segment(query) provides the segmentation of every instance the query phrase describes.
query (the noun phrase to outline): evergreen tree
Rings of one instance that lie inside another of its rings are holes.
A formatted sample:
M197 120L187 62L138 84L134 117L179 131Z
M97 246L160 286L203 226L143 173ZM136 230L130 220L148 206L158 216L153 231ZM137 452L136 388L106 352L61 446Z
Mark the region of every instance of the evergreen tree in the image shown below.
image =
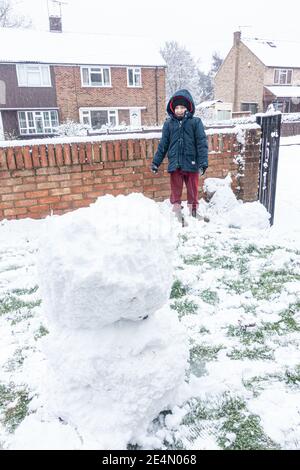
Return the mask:
M209 73L212 78L214 78L219 69L223 62L223 60L218 53L218 52L215 51L212 56L211 68Z
M213 83L211 78L209 74L205 74L205 73L199 70L198 71L199 83L199 87L200 93L201 93L199 102L203 102L204 101L213 99Z

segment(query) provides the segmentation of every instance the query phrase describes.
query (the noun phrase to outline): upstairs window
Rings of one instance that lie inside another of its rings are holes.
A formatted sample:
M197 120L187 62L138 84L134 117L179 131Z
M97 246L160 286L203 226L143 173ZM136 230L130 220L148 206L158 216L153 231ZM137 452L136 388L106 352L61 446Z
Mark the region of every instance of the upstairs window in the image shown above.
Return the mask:
M141 68L127 68L127 83L128 87L140 87L142 86L141 81Z
M24 64L17 64L17 69L18 87L51 87L50 69L48 65Z
M98 67L81 67L81 72L82 86L87 87L110 87L111 83L110 68Z
M292 82L292 69L275 69L274 74L274 84L285 85L291 84Z

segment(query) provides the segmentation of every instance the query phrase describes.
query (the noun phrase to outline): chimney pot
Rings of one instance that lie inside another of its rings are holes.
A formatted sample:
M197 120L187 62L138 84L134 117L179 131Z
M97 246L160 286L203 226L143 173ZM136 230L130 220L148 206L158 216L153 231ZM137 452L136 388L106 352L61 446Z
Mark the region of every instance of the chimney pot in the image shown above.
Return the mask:
M52 15L54 16L49 16L49 20L50 32L62 32L62 20L60 16L56 16Z
M241 39L241 31L237 31L235 32L234 33L234 45L238 45L240 43Z

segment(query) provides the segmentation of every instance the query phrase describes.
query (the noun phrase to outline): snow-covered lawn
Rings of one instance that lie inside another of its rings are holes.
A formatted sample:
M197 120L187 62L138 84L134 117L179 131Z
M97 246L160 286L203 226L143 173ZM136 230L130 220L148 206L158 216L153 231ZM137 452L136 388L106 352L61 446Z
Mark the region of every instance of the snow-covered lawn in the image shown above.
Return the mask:
M180 388L176 406L162 411L143 434L128 444L128 448L183 449L300 449L300 197L298 180L300 171L300 145L281 146L280 154L275 222L273 229L256 228L255 217L261 217L260 208L255 204L244 207L244 219L238 207L229 217L225 206L216 212L209 224L192 220L187 228L175 226L178 233L177 249L174 255L174 281L170 298L171 310L178 315L189 338L190 360L185 381ZM41 298L35 261L40 231L46 221L2 221L0 230L0 448L51 448L72 449L97 448L97 436L92 436L90 441L83 438L81 430L55 416L38 394L40 382L45 381L45 357L39 345L48 332L42 313ZM235 220L240 221L240 228L236 228ZM167 210L167 204L162 204L162 211Z

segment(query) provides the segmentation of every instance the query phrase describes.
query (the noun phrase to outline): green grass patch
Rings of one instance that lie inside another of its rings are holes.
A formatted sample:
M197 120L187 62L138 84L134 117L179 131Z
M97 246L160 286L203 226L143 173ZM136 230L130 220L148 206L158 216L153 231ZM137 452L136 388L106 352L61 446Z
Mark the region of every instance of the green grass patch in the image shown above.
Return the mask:
M219 298L217 292L210 289L204 289L200 294L201 299L205 302L212 305L215 305L219 303Z
M299 364L295 366L295 369L287 369L284 374L284 380L287 385L296 385L296 386L300 385L300 364Z
M25 353L23 352L30 349L29 345L28 347L21 348L17 348L15 351L13 356L5 363L4 368L6 371L11 372L15 371L17 369L22 366L26 357Z
M244 245L237 244L233 245L232 250L234 253L244 257L245 256L250 255L253 257L266 258L277 249L281 249L281 247L279 246L272 245L263 247L259 247L256 245L252 243L242 246Z
M293 281L300 281L300 275L292 273L288 271L284 270L277 271L269 270L270 271L263 272L256 283L252 283L251 289L253 296L259 300L267 299L276 294L281 292L284 286L284 284Z
M173 283L170 295L171 300L172 299L177 299L186 295L188 290L187 289L179 280L177 280Z
M199 333L202 334L210 334L210 329L209 331L206 327L202 326L201 328L200 326Z
M230 392L226 392L220 397L214 400L206 402L195 398L189 401L190 411L183 417L182 424L190 428L197 427L201 436L201 428L208 428L209 423L211 431L218 444L222 449L233 450L251 450L280 449L279 445L270 439L265 433L260 423L260 418L256 415L249 413L245 400L239 397L230 396Z
M217 440L219 444L223 449L232 450L253 450L276 449L280 448L278 444L273 441L265 434L261 425L259 416L250 413L247 409L246 402L242 399L238 397L230 397L227 393L223 397L223 402L219 409L216 412L216 417L223 421L219 432L220 434Z
M31 288L15 289L12 290L11 293L17 295L17 296L24 295L30 295L34 293L38 290L39 286L37 285L36 285L35 286Z
M42 324L37 331L34 336L34 339L37 340L46 335L50 333L49 332Z
M7 385L0 384L0 396L1 422L8 431L9 432L14 432L16 428L26 416L29 412L28 410L28 406L31 400L27 387L18 387L11 383Z
M263 330L261 329L255 329L254 331L248 330L245 328L238 326L234 326L230 325L227 331L227 335L233 337L238 337L243 345L250 345L254 343L257 343L264 344L265 340L265 335Z
M233 292L237 294L241 294L246 292L250 290L251 282L250 278L246 278L232 279L227 279L225 278L221 279L222 287L224 287L227 292Z
M19 269L23 267L24 266L18 265L12 265L14 264L10 265L1 270L0 272L7 272Z
M201 254L189 256L184 258L184 263L187 265L201 265L208 264L210 268L214 269L219 268L228 269L230 270L235 269L236 265L235 260L228 256L218 256L214 253L207 253L200 255Z
M266 374L263 376L255 376L249 379L243 379L243 382L242 380L244 386L247 390L252 392L254 397L257 397L264 390L266 386L272 382L276 382L284 380L282 374L276 373L272 373L274 374Z
M274 360L274 356L273 351L269 348L265 346L261 347L255 347L249 348L251 347L242 348L242 346L239 350L238 348L233 348L233 350L227 353L227 356L233 360L241 360L245 359L256 360Z
M258 300L266 300L277 294L280 294L284 288L285 284L292 281L300 281L300 275L284 270L277 271L269 270L261 273L259 277L255 279L254 277L244 276L238 279L228 279L224 277L221 282L227 292L233 292L237 294L241 294L250 290L253 296Z
M176 300L172 305L171 303L171 308L177 311L178 313L179 318L183 317L183 316L192 314L196 314L198 310L198 305L193 302L194 301L190 301L187 299L183 299L185 300Z
M188 236L185 234L179 234L178 238L180 243L184 244L185 243L188 241Z
M20 298L10 293L0 300L0 315L2 314L6 314L6 313L18 311L26 307L26 308L31 309L40 305L41 304L41 300L40 299L33 301L24 301Z
M243 380L243 384L246 389L252 392L254 397L256 397L267 387L265 386L270 386L270 382L284 382L286 385L298 387L300 384L300 364L296 365L294 369L288 367L284 372L280 372L271 374L266 374L262 376L255 376L247 380Z
M204 362L217 360L219 351L225 348L223 345L218 345L212 346L205 344L197 344L192 346L190 350L190 363L193 364L199 362Z

